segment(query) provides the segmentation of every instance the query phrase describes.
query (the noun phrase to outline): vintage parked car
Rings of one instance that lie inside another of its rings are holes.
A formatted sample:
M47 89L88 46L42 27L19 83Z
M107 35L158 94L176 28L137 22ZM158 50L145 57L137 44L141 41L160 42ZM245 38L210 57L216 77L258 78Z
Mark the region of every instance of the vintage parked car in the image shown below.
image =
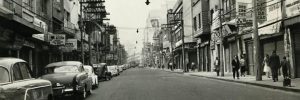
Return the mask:
M98 77L99 81L101 79L110 80L112 77L112 73L110 72L108 72L107 65L106 63L99 63L101 64L96 64L93 66L95 71L95 73Z
M80 96L77 98L81 99L85 99L88 94L91 94L92 86L92 79L91 81L88 77L88 73L85 72L82 63L78 61L64 61L60 62L57 62L49 64L45 67L47 69L44 71L48 74L46 74L41 77L42 79L46 79L51 81L53 90L55 97L59 97L69 95Z
M123 65L117 65L118 71L119 73L123 72L123 67L122 69Z
M98 76L96 75L94 70L92 66L88 65L85 65L83 66L86 73L87 72L88 73L88 77L89 77L91 81L92 79L92 85L93 89L97 88L99 84L98 83Z
M108 72L110 72L112 76L116 76L120 73L118 73L118 69L116 65L111 65L113 66L107 66Z
M53 100L53 94L51 84L51 82L47 80L40 79L36 79L32 77L31 71L27 62L21 59L15 58L0 58L0 100Z

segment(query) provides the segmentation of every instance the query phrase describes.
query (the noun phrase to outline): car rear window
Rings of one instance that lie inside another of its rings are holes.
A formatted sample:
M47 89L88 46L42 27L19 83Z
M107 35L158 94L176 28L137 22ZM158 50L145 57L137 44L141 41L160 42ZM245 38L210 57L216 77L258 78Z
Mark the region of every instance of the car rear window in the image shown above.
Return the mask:
M0 66L0 83L4 83L9 82L9 76L8 72L6 68Z
M56 67L54 70L54 72L80 72L77 66L58 66L60 67Z

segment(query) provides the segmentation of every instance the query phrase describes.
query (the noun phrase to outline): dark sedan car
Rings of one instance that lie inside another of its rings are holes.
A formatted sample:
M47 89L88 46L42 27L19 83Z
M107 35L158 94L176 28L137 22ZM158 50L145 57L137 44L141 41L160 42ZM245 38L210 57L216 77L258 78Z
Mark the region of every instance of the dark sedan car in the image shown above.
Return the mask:
M97 64L93 65L95 72L95 73L98 77L98 79L102 79L109 80L112 78L112 75L109 71L108 73L107 64L105 63L99 63L101 64Z
M31 71L29 66L27 62L21 59L15 58L0 58L0 100L53 100L53 94L51 84L51 82L47 80L40 79L36 79L32 78Z
M91 93L92 85L92 79L91 81L89 77L88 79L88 75L84 70L83 65L81 62L75 61L65 61L61 62L58 62L49 64L44 68L46 68L46 72L47 74L42 76L41 78L44 79L51 81L53 89L54 95L57 97L68 95L80 96L77 98L84 99L85 99L87 95Z

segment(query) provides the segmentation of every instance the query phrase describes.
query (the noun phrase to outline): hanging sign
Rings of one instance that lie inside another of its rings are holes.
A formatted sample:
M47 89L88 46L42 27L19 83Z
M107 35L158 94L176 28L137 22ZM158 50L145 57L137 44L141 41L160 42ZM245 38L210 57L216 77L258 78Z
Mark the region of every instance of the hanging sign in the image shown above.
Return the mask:
M299 10L300 6L300 1L298 0L285 0L286 15L286 17L292 17L300 14L300 8Z
M51 36L50 34L49 40L50 44L55 45L65 45L66 39L66 38L65 34L52 34Z

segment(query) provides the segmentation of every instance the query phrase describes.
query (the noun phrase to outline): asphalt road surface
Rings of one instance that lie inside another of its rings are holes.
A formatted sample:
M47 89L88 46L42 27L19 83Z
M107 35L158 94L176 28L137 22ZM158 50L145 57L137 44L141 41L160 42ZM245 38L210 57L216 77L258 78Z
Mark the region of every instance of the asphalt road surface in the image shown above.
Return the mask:
M159 70L150 69L142 68L134 68L125 71L119 76L113 78L112 80L108 81L101 82L98 89L94 90L92 94L86 100L300 100L300 94L277 90L270 89L248 85L222 81L185 75L181 74L172 73Z

